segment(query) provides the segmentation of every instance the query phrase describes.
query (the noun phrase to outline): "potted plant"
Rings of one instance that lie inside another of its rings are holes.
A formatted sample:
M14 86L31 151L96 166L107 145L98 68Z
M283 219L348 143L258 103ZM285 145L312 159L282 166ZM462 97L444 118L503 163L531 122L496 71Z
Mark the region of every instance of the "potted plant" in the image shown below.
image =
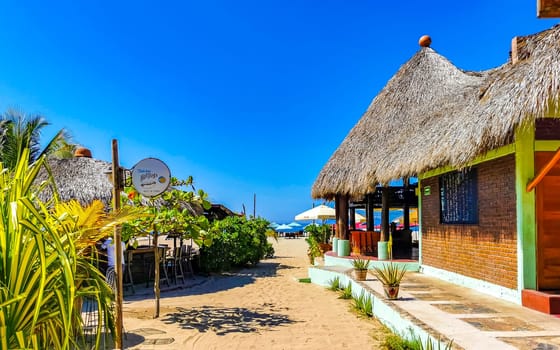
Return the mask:
M352 265L354 269L354 275L357 281L365 281L367 277L367 273L370 262L369 260L361 258L362 257L357 257L352 261Z
M400 283L406 272L406 265L393 264L393 262L388 263L390 264L385 264L381 267L374 267L374 274L379 280L383 285L385 294L388 299L397 299L399 290Z

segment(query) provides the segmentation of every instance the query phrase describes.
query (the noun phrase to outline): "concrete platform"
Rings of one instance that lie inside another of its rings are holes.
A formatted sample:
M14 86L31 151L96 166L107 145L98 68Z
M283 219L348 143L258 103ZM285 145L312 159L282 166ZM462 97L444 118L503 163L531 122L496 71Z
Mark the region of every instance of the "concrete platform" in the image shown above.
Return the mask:
M497 298L429 276L416 272L408 272L401 285L398 300L389 300L385 298L381 283L369 272L367 281L355 281L351 273L352 269L344 266L316 266L309 269L309 275L313 283L327 287L333 278L338 277L342 285L352 284L353 295L359 296L362 292L370 295L373 299L373 313L378 319L396 332L406 337L412 334L425 339L429 337L435 340L440 339L446 343L452 340L454 349L522 349L555 350L560 349L560 315L549 315Z

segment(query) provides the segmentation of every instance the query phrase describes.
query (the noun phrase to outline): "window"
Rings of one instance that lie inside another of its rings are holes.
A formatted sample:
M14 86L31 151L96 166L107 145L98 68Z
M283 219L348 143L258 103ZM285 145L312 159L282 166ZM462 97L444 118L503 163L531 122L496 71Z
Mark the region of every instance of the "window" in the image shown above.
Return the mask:
M474 224L478 223L477 173L476 169L470 169L453 172L441 175L439 180L440 182L440 198L441 208L440 217L441 223L452 224Z

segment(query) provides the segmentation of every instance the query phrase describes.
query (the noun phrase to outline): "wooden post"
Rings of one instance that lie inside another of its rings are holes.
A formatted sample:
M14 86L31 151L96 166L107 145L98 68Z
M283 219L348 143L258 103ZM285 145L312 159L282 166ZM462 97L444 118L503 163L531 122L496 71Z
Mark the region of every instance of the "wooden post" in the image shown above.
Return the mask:
M122 272L122 249L121 228L119 224L114 229L115 259L115 278L116 282L115 311L115 330L116 334L115 344L115 348L120 349L124 349L122 341L123 320L122 313L123 295ZM118 144L116 139L112 139L112 169L113 191L113 211L117 212L120 208L120 194L122 187L122 179L120 171L118 152Z
M381 224L381 230L380 241L387 241L389 234L389 188L386 184L382 188L382 201Z
M349 211L350 215L349 216L349 225L352 230L356 230L355 212L355 208L350 208Z
M410 198L409 193L409 178L407 177L403 179L404 200L403 211L403 225L404 230L409 230L410 228L410 217L409 202Z
M345 240L349 240L348 227L348 195L339 195L339 211L337 221L337 228L339 232L339 238Z
M374 213L373 194L370 193L366 195L367 200L366 209L367 227L367 231L374 231L375 226Z
M340 229L338 223L340 215L340 195L336 195L335 198L335 220L336 224L335 237L341 239L342 237L340 233Z
M155 262L154 263L155 267L154 278L154 287L155 301L156 305L154 318L158 318L160 311L160 269L159 264L160 258L159 253L158 232L154 224L154 258Z

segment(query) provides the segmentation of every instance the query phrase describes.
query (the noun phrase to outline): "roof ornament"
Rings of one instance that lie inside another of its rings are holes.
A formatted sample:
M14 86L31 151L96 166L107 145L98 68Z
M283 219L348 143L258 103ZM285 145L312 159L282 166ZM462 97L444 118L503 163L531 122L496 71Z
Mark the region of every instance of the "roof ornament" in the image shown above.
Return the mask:
M422 47L429 47L432 41L430 36L428 35L424 35L420 37L419 41L419 45Z

